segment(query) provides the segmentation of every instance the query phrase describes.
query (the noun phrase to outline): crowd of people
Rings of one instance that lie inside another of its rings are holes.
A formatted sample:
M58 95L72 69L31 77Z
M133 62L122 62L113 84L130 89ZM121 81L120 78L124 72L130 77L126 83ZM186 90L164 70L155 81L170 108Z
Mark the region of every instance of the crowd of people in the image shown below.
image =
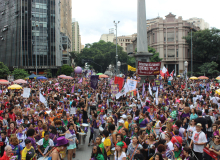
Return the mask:
M13 90L9 90L7 85L1 85L0 92L0 129L1 133L0 140L0 160L18 159L19 160L46 159L59 160L63 159L72 160L76 155L79 144L80 133L86 133L89 137L89 141L88 146L92 147L91 160L109 160L113 158L115 160L184 160L220 159L220 114L219 110L220 100L220 96L214 92L220 86L215 80L188 80L186 85L186 81L180 78L175 78L170 81L165 78L157 89L152 91L151 87L155 86L155 80L146 79L142 86L139 75L134 75L123 79L129 78L138 80L137 90L129 92L117 99L111 93L112 78L100 78L96 89L90 88L90 77L85 76L83 82L79 82L82 77L75 77L71 80L55 78L41 81L33 79L27 80L27 84L21 84L23 89ZM28 98L24 97L24 88L30 88L31 92Z

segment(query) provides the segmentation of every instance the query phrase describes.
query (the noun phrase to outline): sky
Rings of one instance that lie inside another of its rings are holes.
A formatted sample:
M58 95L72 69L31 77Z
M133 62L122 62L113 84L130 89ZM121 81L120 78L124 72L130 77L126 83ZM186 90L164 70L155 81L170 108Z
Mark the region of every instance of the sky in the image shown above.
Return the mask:
M83 45L90 43L98 42L102 34L108 34L110 28L115 28L113 21L121 21L118 25L118 36L126 35L130 35L137 32L137 0L72 0L72 18L79 22L80 31L81 37L81 41ZM158 17L158 15L163 18L171 12L173 14L177 17L182 16L183 20L186 20L193 17L202 18L209 23L210 27L215 27L220 29L220 22L219 18L220 12L220 0L183 0L146 0L146 18L149 19Z

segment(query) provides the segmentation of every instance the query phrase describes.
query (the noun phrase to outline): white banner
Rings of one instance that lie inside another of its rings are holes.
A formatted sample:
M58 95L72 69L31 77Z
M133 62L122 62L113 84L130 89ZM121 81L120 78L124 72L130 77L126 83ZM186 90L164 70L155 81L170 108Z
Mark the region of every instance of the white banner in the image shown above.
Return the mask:
M136 80L128 79L127 78L127 82L128 90L131 91L136 91L137 81Z
M40 102L44 103L45 106L47 106L47 102L44 96L40 93L39 92Z
M23 91L23 97L25 98L29 98L30 94L30 88L24 88Z

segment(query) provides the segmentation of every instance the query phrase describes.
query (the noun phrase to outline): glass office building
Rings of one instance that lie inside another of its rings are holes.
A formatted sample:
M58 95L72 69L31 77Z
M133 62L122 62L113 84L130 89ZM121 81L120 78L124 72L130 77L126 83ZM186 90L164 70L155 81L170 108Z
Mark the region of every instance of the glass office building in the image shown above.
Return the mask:
M62 55L62 51L60 33L60 0L0 0L0 57L1 61L7 65L11 70L15 67L22 68L30 70L36 70L36 65L39 70L51 69L55 72L57 68L61 66Z

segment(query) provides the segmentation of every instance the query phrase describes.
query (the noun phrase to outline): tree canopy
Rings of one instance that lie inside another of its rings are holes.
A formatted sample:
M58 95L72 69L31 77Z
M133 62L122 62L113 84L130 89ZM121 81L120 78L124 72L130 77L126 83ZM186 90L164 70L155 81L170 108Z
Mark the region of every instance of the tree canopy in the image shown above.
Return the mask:
M207 74L207 73L212 75L213 77L213 74L216 74L220 71L217 70L218 64L217 63L212 61L213 62L207 62L203 64L199 67L198 68L200 69L200 73L201 75L206 74Z
M154 55L150 57L150 62L158 62L162 61L162 58L159 58L159 52L156 52L156 49L152 48L153 47L148 46L148 51Z
M57 75L63 74L69 76L70 76L73 71L73 68L70 66L66 64L64 64L61 68L61 72L60 69L57 71Z
M15 69L14 70L12 73L14 75L14 79L23 79L29 75L27 71L23 69L17 68Z
M198 73L200 71L199 67L205 63L214 61L215 62L220 63L220 56L219 58L220 52L220 29L213 28L211 29L200 30L192 33L193 52L193 71ZM190 33L185 37L183 37L190 46L191 44L191 33ZM218 70L220 70L220 66L218 66ZM212 74L211 71L212 70L209 70L210 74Z
M0 63L0 78L6 78L8 74L9 76L10 72L7 66L3 64L5 63L1 62Z

